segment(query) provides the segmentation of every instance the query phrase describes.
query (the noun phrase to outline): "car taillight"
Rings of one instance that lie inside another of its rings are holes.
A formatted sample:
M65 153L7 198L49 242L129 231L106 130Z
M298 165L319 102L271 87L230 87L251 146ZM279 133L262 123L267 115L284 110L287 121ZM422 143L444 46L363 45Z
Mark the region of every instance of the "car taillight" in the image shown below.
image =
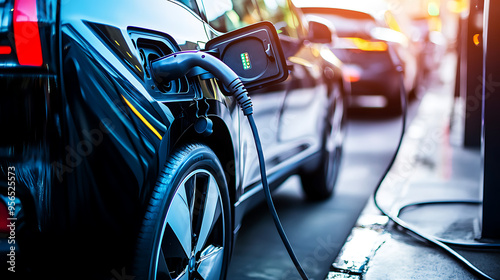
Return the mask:
M9 46L0 46L0 54L4 54L6 55L11 54L12 50L13 49Z
M38 20L36 0L16 0L14 5L13 16L13 23L15 47L19 64L25 66L42 66L43 62L41 42L38 24Z
M8 213L8 209L7 206L4 201L0 198L0 233L6 233L10 231L10 230L7 226L7 222L9 217Z
M345 80L348 81L352 83L357 82L359 81L361 77L362 69L360 66L349 64L344 64L343 70L342 73Z

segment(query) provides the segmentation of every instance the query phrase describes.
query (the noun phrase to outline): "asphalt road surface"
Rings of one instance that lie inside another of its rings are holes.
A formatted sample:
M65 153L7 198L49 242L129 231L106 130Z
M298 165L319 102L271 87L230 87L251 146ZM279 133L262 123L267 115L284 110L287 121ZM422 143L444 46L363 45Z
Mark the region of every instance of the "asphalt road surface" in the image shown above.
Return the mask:
M323 280L345 241L358 217L375 188L378 181L389 162L398 142L401 126L401 116L388 115L379 109L371 110L350 110L342 164L334 195L331 199L323 202L309 202L304 199L299 178L295 175L285 182L273 195L276 207L284 228L300 262L311 279ZM262 279L300 279L280 239L264 201L246 215L237 239L227 279L233 280ZM418 101L411 101L409 108L409 121L414 117L418 108Z

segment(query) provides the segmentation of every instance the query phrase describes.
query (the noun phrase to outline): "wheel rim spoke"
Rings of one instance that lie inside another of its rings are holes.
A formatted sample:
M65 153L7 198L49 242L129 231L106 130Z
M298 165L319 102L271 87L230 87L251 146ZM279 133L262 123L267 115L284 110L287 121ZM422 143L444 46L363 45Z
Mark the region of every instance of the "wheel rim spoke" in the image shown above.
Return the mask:
M167 221L168 225L171 228L184 251L186 256L189 257L191 253L192 249L191 235L192 231L191 227L189 209L186 203L184 190L183 188L179 188L172 201L167 216Z
M176 278L174 279L177 280L188 280L189 278L189 274L186 270L184 271Z
M199 275L200 275L202 279L219 279L221 275L221 271L223 259L223 251L224 251L222 247L215 247L211 245L204 251L209 251L209 253L201 258L198 262L197 266L197 271Z
M197 233L198 238L194 249L196 254L197 253L201 252L204 247L207 240L212 232L215 223L221 214L220 203L220 197L217 184L214 177L210 176L206 188L206 193L205 197L201 223L200 229L198 235Z

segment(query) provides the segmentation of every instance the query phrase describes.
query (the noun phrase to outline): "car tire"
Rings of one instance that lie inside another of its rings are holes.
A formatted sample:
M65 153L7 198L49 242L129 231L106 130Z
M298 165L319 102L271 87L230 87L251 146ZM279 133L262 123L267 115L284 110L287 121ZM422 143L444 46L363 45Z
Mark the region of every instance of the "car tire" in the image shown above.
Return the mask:
M225 279L230 256L232 240L231 211L226 181L221 164L214 152L207 146L200 144L190 144L181 147L174 152L167 161L160 175L153 192L139 234L134 265L134 275L139 279Z
M316 168L312 170L304 171L300 174L303 189L308 200L317 201L325 200L332 196L340 169L343 141L345 134L345 115L344 98L338 98L334 113L326 119L329 119L326 123L323 135L323 143L320 156L320 160Z

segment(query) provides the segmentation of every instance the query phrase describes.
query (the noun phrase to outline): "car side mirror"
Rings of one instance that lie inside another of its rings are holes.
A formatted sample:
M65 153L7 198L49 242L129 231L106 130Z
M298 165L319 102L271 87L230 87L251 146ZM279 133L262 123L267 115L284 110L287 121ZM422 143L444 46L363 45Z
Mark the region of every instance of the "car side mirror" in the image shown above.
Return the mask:
M205 51L216 56L232 69L240 78L243 83L248 90L252 89L259 88L265 85L274 84L285 80L288 76L288 70L283 52L277 32L272 23L268 22L259 22L221 35L207 42L204 52Z
M308 38L309 41L315 43L331 43L333 42L332 38L335 33L334 25L324 19L316 16L307 16L308 24L309 25Z

